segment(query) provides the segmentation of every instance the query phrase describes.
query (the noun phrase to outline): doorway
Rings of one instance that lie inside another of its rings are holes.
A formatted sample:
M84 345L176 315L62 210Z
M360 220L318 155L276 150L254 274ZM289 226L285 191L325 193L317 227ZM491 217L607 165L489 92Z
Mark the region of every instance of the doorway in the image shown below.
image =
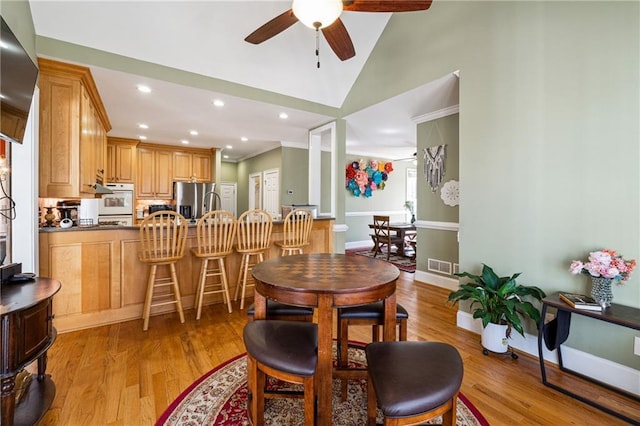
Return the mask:
M262 187L261 182L263 173L260 172L249 175L249 189L248 193L249 197L248 202L248 210L260 209L262 205L262 200L261 196L262 192Z
M264 171L263 209L269 213L274 219L279 220L281 213L280 207L279 182L279 169L272 169Z

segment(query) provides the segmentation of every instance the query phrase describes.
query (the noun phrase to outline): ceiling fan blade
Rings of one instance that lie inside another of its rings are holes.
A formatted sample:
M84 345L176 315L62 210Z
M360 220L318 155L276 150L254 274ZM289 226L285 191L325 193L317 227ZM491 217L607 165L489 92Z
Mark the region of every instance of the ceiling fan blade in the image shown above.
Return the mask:
M292 10L289 10L274 18L257 29L245 38L245 41L254 44L259 44L269 39L290 27L298 21L298 18L294 15Z
M370 12L406 12L426 10L431 6L432 0L345 0L343 3L343 10L347 11Z
M327 27L322 29L323 34L329 45L341 61L349 59L355 56L355 50L351 39L346 28L339 17L334 23Z

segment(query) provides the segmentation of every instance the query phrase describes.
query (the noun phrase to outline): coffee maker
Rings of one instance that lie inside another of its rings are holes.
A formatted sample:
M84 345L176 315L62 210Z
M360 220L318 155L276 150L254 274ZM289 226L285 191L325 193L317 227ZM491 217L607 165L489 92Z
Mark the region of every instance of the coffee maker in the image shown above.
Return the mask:
M78 214L78 209L80 205L80 200L62 200L57 203L56 208L60 214L60 220L68 219L73 222L73 226L77 226Z

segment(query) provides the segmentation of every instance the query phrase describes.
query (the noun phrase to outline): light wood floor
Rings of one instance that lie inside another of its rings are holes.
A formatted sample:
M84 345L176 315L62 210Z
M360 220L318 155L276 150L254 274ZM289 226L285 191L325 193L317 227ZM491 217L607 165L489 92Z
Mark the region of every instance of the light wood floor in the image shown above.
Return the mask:
M242 331L247 312L236 309L230 315L221 304L204 308L201 320L196 322L194 310L185 312L186 322L181 325L175 313L152 317L149 332L142 332L142 320L133 321L60 335L49 353L48 371L56 383L57 393L52 408L40 424L49 425L152 425L171 401L200 376L229 358L243 352ZM443 341L454 345L462 355L465 369L462 392L483 414L492 425L623 425L619 420L542 385L538 360L523 354L516 361L505 355L482 356L479 336L455 326L455 308L444 305L449 291L413 281L413 274L401 273L398 290L398 300L409 312L408 339L413 340ZM578 381L557 378L556 369L552 367L549 377L601 401L609 401L630 416L640 419L640 406ZM370 341L370 328L354 327L349 336L355 340Z

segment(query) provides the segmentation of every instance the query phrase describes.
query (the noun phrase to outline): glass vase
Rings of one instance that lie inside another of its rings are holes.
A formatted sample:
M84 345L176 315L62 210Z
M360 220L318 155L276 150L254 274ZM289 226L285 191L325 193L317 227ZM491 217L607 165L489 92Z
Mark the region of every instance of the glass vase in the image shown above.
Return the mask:
M611 305L613 299L613 295L611 286L613 280L609 278L597 277L592 277L592 284L591 297L605 309Z

